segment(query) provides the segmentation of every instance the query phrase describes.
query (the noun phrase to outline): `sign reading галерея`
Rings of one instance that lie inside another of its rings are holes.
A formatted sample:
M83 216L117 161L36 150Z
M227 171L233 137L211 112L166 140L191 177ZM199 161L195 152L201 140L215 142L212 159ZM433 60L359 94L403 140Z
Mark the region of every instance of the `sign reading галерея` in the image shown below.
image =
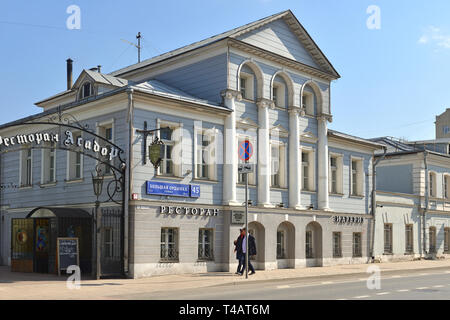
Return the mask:
M64 137L63 144L67 147L73 146L82 148L82 149L99 153L103 156L109 156L109 159L112 160L117 157L120 150L112 145L108 146L101 146L96 138L90 139L84 139L81 137L74 139L72 132L67 130ZM0 135L0 146L10 147L10 146L34 143L38 145L42 142L46 142L55 143L60 141L59 133L47 132L38 132L40 133L20 134L5 138Z

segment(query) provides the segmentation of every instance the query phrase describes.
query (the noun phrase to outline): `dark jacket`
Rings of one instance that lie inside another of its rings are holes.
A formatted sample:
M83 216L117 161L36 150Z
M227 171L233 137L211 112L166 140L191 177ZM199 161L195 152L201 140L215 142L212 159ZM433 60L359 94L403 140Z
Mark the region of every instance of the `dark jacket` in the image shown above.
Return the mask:
M252 256L257 254L256 247L256 243L255 238L251 235L249 235L248 242L249 251L248 249L249 256ZM242 250L242 242L244 238L244 237L239 236L237 240L236 247L236 257L239 258L239 256L244 254Z

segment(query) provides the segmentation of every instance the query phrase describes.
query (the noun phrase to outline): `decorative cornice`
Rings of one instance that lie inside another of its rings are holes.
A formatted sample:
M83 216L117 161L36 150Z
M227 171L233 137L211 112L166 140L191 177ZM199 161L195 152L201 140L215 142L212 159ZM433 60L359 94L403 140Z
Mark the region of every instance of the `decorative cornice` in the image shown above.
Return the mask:
M269 108L273 109L275 108L275 104L272 100L264 98L259 98L257 101L256 105L260 108Z
M234 90L230 89L226 89L222 91L221 92L221 96L226 99L235 99L236 101L240 101L242 100L242 96L241 92Z
M228 44L232 47L246 52L254 55L283 65L284 66L306 73L310 75L315 76L326 81L330 81L339 78L331 74L299 62L255 46L236 39L229 38Z

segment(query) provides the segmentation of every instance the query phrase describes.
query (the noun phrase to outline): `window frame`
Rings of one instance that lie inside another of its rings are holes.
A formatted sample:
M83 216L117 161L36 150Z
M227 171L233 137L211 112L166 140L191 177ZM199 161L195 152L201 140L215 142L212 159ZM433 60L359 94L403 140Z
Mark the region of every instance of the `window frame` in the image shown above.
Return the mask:
M19 184L20 188L25 188L32 187L33 183L33 149L31 145L32 144L28 144L23 146L20 150L20 158L19 162L20 167L19 174ZM27 181L24 184L24 176ZM26 172L25 176L24 174L24 169ZM29 162L29 167L28 165Z
M360 232L353 232L352 237L352 257L357 258L363 257L362 256L362 233ZM357 238L359 238L359 247L357 247L357 241L354 240ZM359 250L356 250L357 249Z
M302 94L302 107L304 110L305 111L305 115L310 116L315 116L314 104L314 100L315 94L311 92L307 91L304 90Z
M179 261L179 228L173 227L161 227L160 236L160 262L169 263L178 263ZM168 254L170 244L173 244L174 257L169 257L169 252ZM169 240L169 235L168 231L173 229L173 239L174 239L171 243ZM163 250L167 251L167 254L163 254ZM164 234L164 243L162 240L163 236L163 232ZM163 248L164 245L164 250Z
M314 252L313 241L314 243L313 235L313 231L311 230L306 230L305 233L305 258L308 259L314 259Z
M85 81L84 81L80 87L79 100L82 100L90 97L95 95L94 83L91 81L87 80ZM90 93L89 95L85 95L85 87L88 83L89 85L89 89Z
M115 118L111 118L111 119L96 123L96 134L106 139L107 139L106 134L106 130L111 129L111 140L107 140L110 141L108 142L115 143ZM104 172L106 178L112 177L113 175L111 171L109 171L112 170L109 166L108 168L105 164L105 168ZM103 161L109 163L112 167L114 164L114 160L104 159L103 160ZM101 140L100 139L99 144L102 146L104 146L105 141ZM96 156L101 157L100 152L98 152ZM104 129L105 131L105 135L104 137L103 132L100 131ZM96 161L97 165L100 163L97 159ZM106 170L106 169L107 168L110 170Z
M365 183L364 162L364 158L360 157L351 156L350 159L349 169L350 177L350 196L353 197L364 197L365 195ZM356 170L356 191L355 193L354 186L354 175L353 162L355 162L357 167Z
M240 71L239 78L239 91L241 94L243 99L251 101L255 101L255 92L254 94L255 88L255 76L252 74L248 73L244 71ZM241 78L245 79L246 86L244 90L245 90L244 94L242 94L241 85Z
M162 169L164 161L164 159L162 159L161 163L156 172L156 176L164 177L168 177L181 178L182 176L183 143L183 122L175 122L158 118L156 121L156 128L158 129L168 127L172 130L172 134L171 147L172 145L171 157L173 174L162 173ZM164 141L164 139L161 139L161 130L157 130L156 135L160 140ZM175 151L179 151L178 155L175 154Z
M69 182L75 181L79 181L84 179L84 158L82 153L76 151L81 151L81 149L77 144L78 137L83 138L83 134L81 131L72 132L74 141L74 144L78 150L78 147L80 150L74 151L67 151L66 154L67 159L66 164L66 181ZM79 166L80 174L78 177L76 173L77 171L77 166ZM77 163L77 159L78 155L80 158L80 164ZM74 168L71 167L74 166Z
M277 259L286 259L286 234L285 230L277 229L277 237L276 250ZM281 239L279 239L279 235L281 235Z
M41 185L52 185L57 183L56 175L57 167L56 168L57 160L57 146L55 142L44 142L44 146L47 148L41 148ZM53 155L53 159L52 164L50 160ZM53 169L52 167L53 164Z
M214 253L214 229L212 228L199 228L198 249L198 261L213 261L215 260ZM206 243L203 241L205 237L205 236L204 232L207 231L211 233L210 236L210 240L209 244L210 250L210 255L208 258L204 253L202 257L200 254L200 249L201 247L204 252L205 250ZM201 239L202 234L203 236ZM203 234L202 233L203 230Z
M215 127L211 128L202 128L194 125L194 137L193 141L194 149L194 179L204 180L208 180L217 181L217 147L218 131ZM202 156L200 161L203 161L203 152L206 152L207 156L206 163L199 163L199 153L198 135L202 135L202 141L204 136L208 137L209 141L208 146L201 146L201 152ZM199 166L206 166L206 177L199 176ZM208 164L207 162L213 162Z
M332 250L333 258L341 258L342 256L342 232L338 231L334 231L332 234ZM337 247L336 245L336 234L338 237Z
M388 254L389 255L393 253L393 227L392 223L384 223L383 236L383 241L384 247L383 245L384 251L383 249L384 254Z
M437 228L434 226L430 226L428 231L429 231L428 237L429 245L429 253L437 253Z
M450 253L450 227L444 227L444 253Z
M434 171L429 171L428 174L428 180L429 188L428 193L429 191L429 197L437 198L437 173Z
M343 154L335 153L330 151L329 156L329 194L334 195L343 195L343 160ZM336 190L333 190L333 172L335 172L336 176ZM333 168L331 159L336 159L336 164L335 168Z
M315 179L315 166L316 160L315 153L315 149L311 147L307 146L301 146L300 149L300 161L302 165L301 168L302 168L301 175L301 191L311 192L315 192L316 190ZM307 153L308 155L308 186L309 187L305 188L304 183L304 168L303 153Z
M405 254L413 254L414 252L414 231L413 224L406 224L405 227ZM409 244L408 246L409 242L411 242L410 245Z
M269 154L271 163L270 170L270 188L286 189L287 187L287 143L277 140L270 140L270 150ZM274 168L272 167L274 164L272 156L273 156L272 148L278 147L278 162L279 166L278 171L275 175L273 174ZM278 184L273 183L274 176L277 176Z
M286 101L286 85L283 83L274 80L272 84L272 89L271 91L272 99L275 105L275 107L285 109L287 104ZM275 92L276 90L277 94L275 96Z

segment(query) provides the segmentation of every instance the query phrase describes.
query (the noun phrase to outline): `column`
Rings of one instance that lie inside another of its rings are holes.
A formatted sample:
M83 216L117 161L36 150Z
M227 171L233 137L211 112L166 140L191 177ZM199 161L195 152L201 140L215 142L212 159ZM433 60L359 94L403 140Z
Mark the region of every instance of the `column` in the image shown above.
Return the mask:
M301 177L301 169L302 167L300 161L300 142L299 121L298 117L299 107L290 107L289 110L289 172L288 176L289 186L289 207L296 209L301 209L301 199L300 195Z
M224 100L224 106L233 111L225 118L224 135L224 149L223 182L223 205L239 205L236 200L237 167L237 158L236 123L235 100L241 101L241 95L238 91L230 90L226 90L221 93Z
M272 207L270 200L270 176L271 172L270 153L270 137L269 114L268 108L274 103L270 100L264 99L260 99L257 104L258 108L258 122L259 126L258 131L258 182L257 190L258 200L258 205L264 207Z
M327 122L329 118L325 116L319 116L318 119L318 180L318 209L323 210L329 210L329 204L328 181L328 150L327 127Z

